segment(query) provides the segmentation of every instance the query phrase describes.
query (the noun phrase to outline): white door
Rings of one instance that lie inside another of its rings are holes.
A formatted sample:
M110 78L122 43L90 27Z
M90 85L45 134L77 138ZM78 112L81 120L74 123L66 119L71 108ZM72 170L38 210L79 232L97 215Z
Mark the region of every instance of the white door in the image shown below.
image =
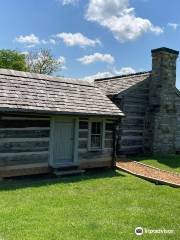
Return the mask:
M74 147L73 149L74 143L74 121L65 121L55 120L54 124L53 143L53 165L56 166L65 165L73 162L73 157Z

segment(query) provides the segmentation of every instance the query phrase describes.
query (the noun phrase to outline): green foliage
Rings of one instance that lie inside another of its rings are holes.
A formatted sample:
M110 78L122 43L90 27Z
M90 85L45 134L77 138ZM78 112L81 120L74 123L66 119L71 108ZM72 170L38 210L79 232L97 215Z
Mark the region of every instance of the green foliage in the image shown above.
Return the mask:
M26 71L27 70L25 58L25 55L20 53L19 52L14 50L13 50L4 49L0 50L0 68L10 69L22 71Z
M147 240L164 240L168 239L179 240L179 229L180 215L179 206L179 189L174 188L167 186L159 186L136 177L119 171L107 170L98 170L80 176L56 179L48 176L22 178L18 180L6 180L0 183L0 235L2 239L15 240L62 240L116 240L124 239L129 240L134 240L139 239L134 233L134 229L139 226L150 229L161 229L174 230L174 234L144 234L140 239Z
M57 59L52 55L50 50L46 49L41 49L32 51L25 55L15 50L2 49L1 51L0 49L0 68L16 70L23 71L27 71L35 73L46 74L50 75L51 74L52 74L58 70L60 70L63 64L63 60L59 59Z

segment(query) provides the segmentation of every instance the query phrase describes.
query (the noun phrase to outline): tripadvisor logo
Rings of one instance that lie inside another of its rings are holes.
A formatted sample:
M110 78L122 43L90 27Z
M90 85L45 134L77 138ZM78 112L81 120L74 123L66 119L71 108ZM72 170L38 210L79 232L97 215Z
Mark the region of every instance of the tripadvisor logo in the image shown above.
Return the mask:
M135 229L135 233L138 237L139 236L143 235L143 228L141 227L136 227Z

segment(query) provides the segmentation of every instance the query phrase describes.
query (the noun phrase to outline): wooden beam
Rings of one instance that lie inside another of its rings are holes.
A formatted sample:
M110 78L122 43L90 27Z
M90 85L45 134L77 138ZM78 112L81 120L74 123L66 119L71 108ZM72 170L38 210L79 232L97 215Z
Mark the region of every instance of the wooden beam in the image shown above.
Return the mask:
M48 154L48 151L43 151L35 152L31 151L33 152L24 152L10 153L0 153L0 158L6 156L15 156L13 155L20 156L26 155L39 154Z
M41 142L45 142L43 141L47 142L49 141L49 137L43 137L45 138L41 137L43 138L6 138L0 139L0 143L4 143L8 142L6 143L11 142L11 143L18 142L35 142L33 141Z
M50 130L50 127L26 127L22 129L23 128L6 128L2 127L4 128L0 128L0 132L2 130L7 130L16 131L20 130L19 131L25 130L29 131L30 130Z

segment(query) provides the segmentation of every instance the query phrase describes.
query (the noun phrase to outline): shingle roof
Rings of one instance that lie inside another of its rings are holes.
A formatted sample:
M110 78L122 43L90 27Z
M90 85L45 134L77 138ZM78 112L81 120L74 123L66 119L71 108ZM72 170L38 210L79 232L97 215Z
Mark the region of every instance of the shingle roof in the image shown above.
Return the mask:
M50 113L55 114L76 114L95 115L118 116L123 115L120 109L108 99L108 97L103 94L102 91L86 81L67 79L38 74L34 74L25 72L21 72L12 70L0 69L0 111L10 111L17 112L15 111L30 112Z
M123 75L119 76L111 77L101 79L97 79L93 82L95 82L95 86L100 88L106 95L111 95L118 94L141 82L149 78L151 73L150 71L148 72L141 72L133 74Z

